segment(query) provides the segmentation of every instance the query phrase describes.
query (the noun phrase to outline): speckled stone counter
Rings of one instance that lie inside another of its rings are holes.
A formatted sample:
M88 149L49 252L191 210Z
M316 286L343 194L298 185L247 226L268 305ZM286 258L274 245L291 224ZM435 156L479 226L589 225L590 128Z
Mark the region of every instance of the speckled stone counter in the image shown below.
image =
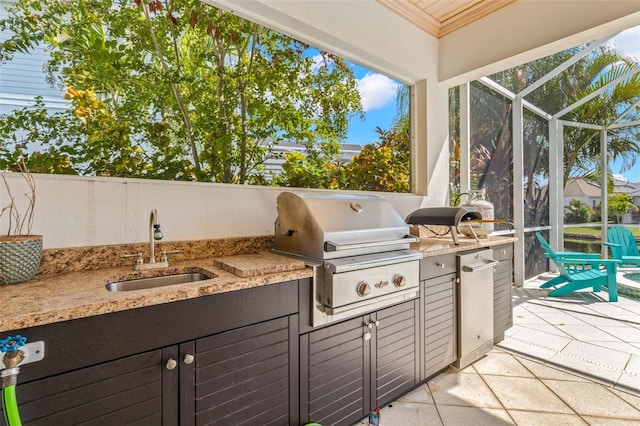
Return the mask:
M17 284L0 286L0 298L2 306L0 310L0 332L69 320L193 298L214 294L239 290L293 280L311 277L313 272L297 260L268 253L261 263L266 273L244 277L239 277L215 265L213 256L209 259L176 262L168 268L148 271L133 271L131 266L117 268L46 275L40 275L28 282ZM211 279L150 289L115 292L106 291L105 284L132 279L191 272L200 272L212 277Z
M11 285L0 285L0 332L154 305L293 280L311 277L313 272L299 260L278 255L266 251L273 247L273 240L268 237L257 237L214 241L182 242L168 243L163 249L171 250L182 249L181 253L170 256L171 264L170 268L147 271L133 271L131 265L109 268L104 266L110 264L122 265L119 255L142 249L144 245L91 247L45 251L48 260L35 278L28 282ZM491 237L478 241L460 236L460 245L455 246L451 237L437 237L421 238L419 243L412 244L411 248L420 251L426 257L516 242L516 237ZM114 282L141 278L201 271L212 279L149 289L117 292L106 291L105 285ZM126 259L126 263L132 263L132 259Z
M459 245L455 245L452 238L448 236L421 238L419 242L411 245L411 249L419 251L426 257L458 252L517 242L517 238L508 236L492 236L482 239L478 242L474 239L459 235Z

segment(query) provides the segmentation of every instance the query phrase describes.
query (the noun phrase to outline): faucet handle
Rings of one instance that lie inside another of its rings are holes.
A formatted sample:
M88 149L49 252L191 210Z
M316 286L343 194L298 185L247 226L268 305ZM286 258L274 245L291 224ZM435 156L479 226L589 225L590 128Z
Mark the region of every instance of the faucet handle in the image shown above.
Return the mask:
M136 257L136 264L142 264L144 263L143 256L142 252L139 252L135 254L129 254L121 255L121 258L127 258Z
M180 253L183 251L181 250L177 250L167 251L163 250L161 253L161 262L168 262L168 254Z

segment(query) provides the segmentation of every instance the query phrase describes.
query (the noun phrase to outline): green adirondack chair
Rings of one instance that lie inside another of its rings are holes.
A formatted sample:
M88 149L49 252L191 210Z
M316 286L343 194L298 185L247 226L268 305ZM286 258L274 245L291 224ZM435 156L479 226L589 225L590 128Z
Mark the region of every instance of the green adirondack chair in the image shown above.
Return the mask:
M545 255L555 263L560 275L542 285L541 288L557 287L548 294L553 297L561 296L581 289L590 288L597 292L601 291L602 287L607 287L609 302L618 302L618 295L616 275L617 267L622 261L618 259L601 259L598 254L593 254L574 252L554 252L541 235L536 232L536 236L541 243L544 241Z
M545 255L550 258L551 256L572 257L580 258L597 259L602 256L598 253L567 252L554 252L547 240L543 237L541 233L538 232L535 234L541 246L545 251ZM564 276L560 275L540 285L540 288L546 288L553 287L559 284L565 283L568 281Z
M608 241L603 244L611 248L612 257L621 260L623 265L624 264L640 265L640 254L638 250L638 246L634 236L626 227L620 226L610 226L607 231L607 239Z

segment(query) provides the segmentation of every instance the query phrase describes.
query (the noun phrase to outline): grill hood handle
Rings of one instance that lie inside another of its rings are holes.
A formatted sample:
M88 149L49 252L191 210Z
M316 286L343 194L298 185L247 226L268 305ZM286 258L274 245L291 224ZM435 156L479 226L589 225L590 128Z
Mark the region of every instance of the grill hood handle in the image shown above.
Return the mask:
M329 241L324 242L324 252L333 252L346 250L366 248L375 247L381 247L399 244L419 242L419 238L413 236L407 235L400 239L394 240L380 241L364 243L352 244L340 244Z

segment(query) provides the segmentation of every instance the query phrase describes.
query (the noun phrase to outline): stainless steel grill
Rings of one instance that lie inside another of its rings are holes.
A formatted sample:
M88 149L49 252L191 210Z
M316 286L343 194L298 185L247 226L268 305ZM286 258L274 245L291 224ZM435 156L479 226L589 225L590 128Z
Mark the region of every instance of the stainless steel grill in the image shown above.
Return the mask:
M275 251L305 259L314 269L313 290L312 325L316 326L387 306L418 296L420 253L409 249L411 243L419 240L409 235L409 227L389 203L380 196L285 192L278 197L278 217L275 223Z

